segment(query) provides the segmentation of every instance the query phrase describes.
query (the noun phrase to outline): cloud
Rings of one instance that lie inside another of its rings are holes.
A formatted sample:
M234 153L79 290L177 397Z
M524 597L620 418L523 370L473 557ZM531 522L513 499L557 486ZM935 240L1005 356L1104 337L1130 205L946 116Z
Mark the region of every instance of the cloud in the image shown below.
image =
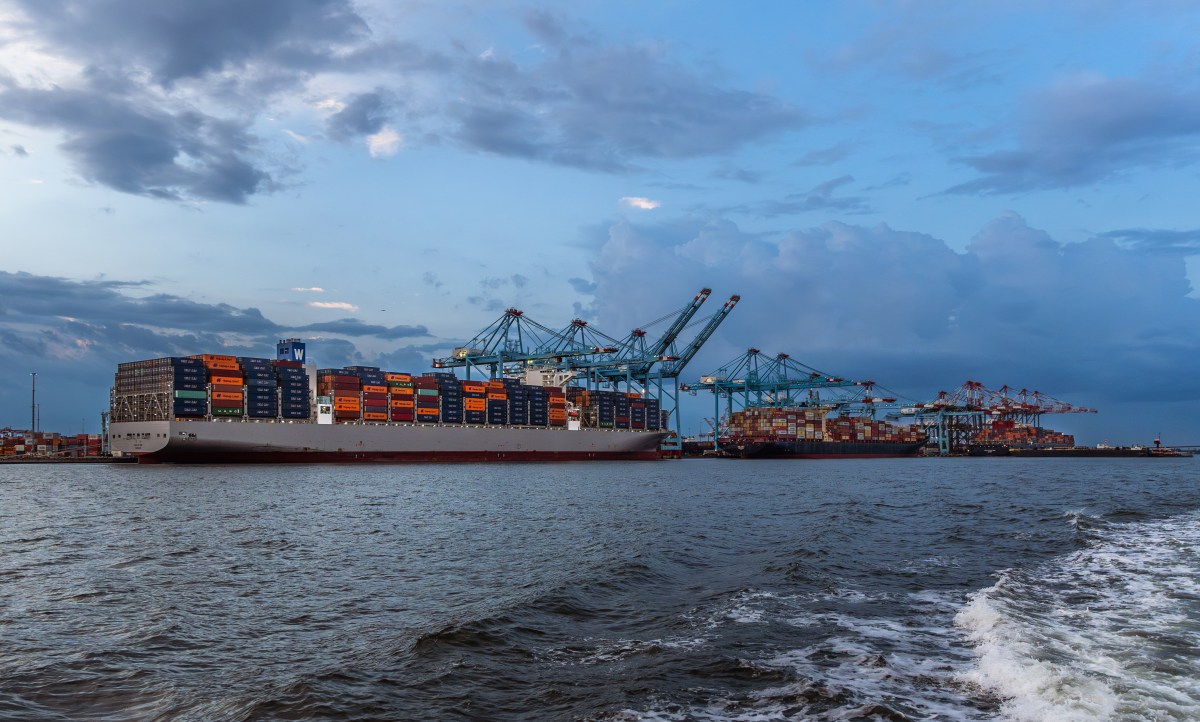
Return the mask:
M594 293L598 286L594 283L578 277L568 278L568 282L577 293L586 295Z
M391 156L407 143L456 144L463 149L605 172L631 172L647 159L686 159L722 154L809 126L809 113L781 99L721 82L719 69L703 73L686 67L662 45L614 43L573 29L560 16L534 12L526 17L526 28L546 52L509 57L504 51L443 53L391 36L382 26L373 28L350 0L264 0L247 5L236 0L178 3L166 8L134 0L57 3L10 0L15 12L3 17L4 30L38 52L27 71L0 77L0 119L61 133L61 149L83 180L126 193L164 200L245 203L253 196L281 189L297 169L270 146L285 139L307 143L311 135L292 130L273 131L264 138L258 132L267 109L304 108L324 115L324 136L343 143L364 139L373 157ZM294 127L314 120L300 112L282 120Z
M762 180L764 174L756 171L752 171L726 164L716 170L712 174L713 177L727 180L733 180L750 184L757 183Z
M135 65L148 70L151 82L166 88L226 71L245 73L261 64L268 67L257 72L286 73L289 68L315 68L334 64L340 51L364 40L370 29L349 0L261 0L248 4L235 0L178 3L166 8L149 7L139 0L102 0L80 3L45 3L38 0L11 0L27 19L20 26L88 61L115 66Z
M385 92L378 90L353 96L348 102L338 102L335 107L337 111L326 120L326 131L331 137L341 140L377 134L384 128L389 116L388 103Z
M393 129L389 126L385 126L378 133L368 136L367 143L370 155L376 158L393 156L398 152L403 143L403 138Z
M340 335L356 337L371 336L391 340L402 338L428 336L428 329L424 326L398 326L390 327L365 323L358 319L346 318L327 322L316 323L298 327L294 330L303 332L322 333L332 333Z
M18 157L27 157L29 154L27 150L23 146L18 144L10 146L10 149L13 154Z
M534 63L522 65L495 52L489 59L463 58L457 101L446 105L446 116L458 128L450 136L466 147L493 153L609 172L626 172L636 167L638 159L693 158L732 151L760 140L807 127L812 122L807 112L770 95L722 86L674 61L662 48L646 45L607 44L596 38L572 32L561 17L546 12L530 12L525 24L547 50Z
M763 217L775 217L815 212L836 212L853 214L869 212L870 208L867 200L860 196L834 196L837 189L854 181L853 176L845 175L821 183L807 191L788 195L781 199L768 201L727 209L728 211L738 210Z
M285 326L265 317L258 309L237 307L222 303L202 303L166 294L152 293L148 282L105 279L79 280L0 271L0 404L12 409L21 397L28 403L28 372L39 372L39 401L43 402L46 429L78 428L79 414L107 408L107 391L118 363L134 360L201 353L273 357L275 340L294 335L304 336L309 345L309 357L326 366L373 362L383 357L410 360L417 357L404 346L377 358L363 353L350 338L396 341L430 336L425 326L382 326L348 318L299 326Z
M359 309L356 305L346 302L332 302L314 301L307 304L309 307L321 309L330 309L352 311L356 311Z
M635 327L706 285L715 293L699 315L711 314L715 300L740 292L744 300L684 374L690 378L709 372L752 346L772 352L787 352L805 363L851 378L871 378L914 399L927 399L968 379L1040 390L1076 404L1097 407L1137 403L1200 401L1200 381L1191 368L1200 349L1200 302L1192 298L1182 257L1123 247L1104 235L1082 243L1062 244L1009 212L982 227L964 252L955 252L943 241L924 234L833 222L772 237L746 233L728 221L635 225L624 221L608 228L592 267L594 289L590 315L603 330ZM1185 418L1178 422L1200 434L1198 422ZM1120 426L1122 419L1109 417L1108 423Z
M244 126L191 110L171 112L97 90L52 87L47 89L22 88L0 80L0 117L33 126L51 126L64 132L66 138L60 147L84 179L128 193L178 201L187 198L243 203L249 195L273 185L271 175L255 166L247 155L256 141Z
M1105 232L1099 237L1111 239L1125 247L1141 251L1186 255L1200 254L1200 229L1182 231L1142 228L1144 229L1124 229Z
M642 197L627 197L620 198L620 202L627 207L645 210L653 210L660 207L661 202Z
M295 287L290 289L291 291L305 293L309 292L314 293L324 293L325 289L318 287Z
M792 165L802 167L828 165L841 161L849 155L852 146L848 143L840 143L833 146L814 150L793 161Z
M1088 75L1070 78L1042 90L1021 105L1029 110L1017 120L1018 136L1016 147L956 159L981 175L976 178L946 189L945 193L988 194L1020 193L1032 190L1076 187L1117 178L1133 169L1191 165L1197 160L1195 140L1200 131L1200 96L1146 80Z

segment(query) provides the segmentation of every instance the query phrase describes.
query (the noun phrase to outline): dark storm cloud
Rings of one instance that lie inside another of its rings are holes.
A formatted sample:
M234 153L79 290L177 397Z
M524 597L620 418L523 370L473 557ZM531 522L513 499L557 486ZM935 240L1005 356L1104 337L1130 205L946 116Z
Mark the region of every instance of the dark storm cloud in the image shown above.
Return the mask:
M0 409L14 408L13 399L28 398L29 371L38 371L40 399L42 381L47 382L47 428L55 428L52 409L70 410L71 423L77 423L80 405L94 404L97 411L107 406L107 391L117 364L132 360L206 353L222 353L239 356L274 357L276 339L304 333L310 357L329 367L355 363L384 366L402 362L407 369L426 369L428 361L418 364L438 343L399 348L376 357L363 354L353 341L336 336L392 340L430 335L423 326L375 326L352 318L298 328L283 326L264 317L257 309L202 303L164 294L144 296L132 295L145 290L146 283L101 279L81 281L0 271ZM333 335L311 338L304 332L317 331ZM0 426L14 422L0 418Z
M529 63L465 53L446 54L395 38L377 38L349 0L204 0L146 3L139 0L70 0L52 3L16 0L23 14L5 19L12 29L83 70L72 80L37 88L0 76L0 118L63 133L62 149L84 179L124 192L160 199L243 203L256 194L278 189L292 168L282 167L251 129L263 112L283 96L295 100L316 73L327 72L384 79L376 90L339 99L345 106L326 120L327 136L343 141L375 133L391 122L412 143L454 141L467 149L605 172L632 172L645 159L690 158L725 153L811 124L807 112L771 96L724 85L679 63L660 47L612 44L572 29L559 15L533 12L525 25L546 52ZM415 78L422 92L400 117L397 99L412 97Z
M1196 161L1195 138L1200 132L1200 95L1182 92L1147 81L1132 79L1096 79L1088 78L1054 86L1029 99L1030 112L1019 122L1019 138L1015 148L956 159L979 173L979 177L949 188L945 193L988 194L1020 193L1032 190L1075 187L1110 179L1135 168L1191 165Z
M249 3L233 0L150 3L133 0L70 1L49 3L17 0L25 18L8 22L46 47L54 47L62 58L85 67L74 84L26 88L12 79L0 79L0 118L38 127L59 129L65 137L61 147L84 179L127 193L169 200L207 200L240 204L251 196L278 187L258 138L249 130L255 115L274 93L292 89L314 72L348 62L344 46L367 38L367 28L348 0L265 0ZM220 106L244 109L221 118L215 109ZM183 82L189 84L186 92L175 92Z
M341 44L359 41L370 31L349 0L169 0L153 3L136 0L67 0L63 2L44 2L40 0L15 0L38 34L88 60L107 60L127 64L132 61L151 70L154 82L166 86L185 79L196 79L217 71L240 68L266 60L283 68L314 70L331 64Z
M803 362L848 377L871 378L910 397L923 400L972 378L990 385L1035 388L1080 405L1105 408L1110 404L1173 398L1200 401L1200 382L1192 368L1200 351L1200 301L1193 299L1182 256L1121 247L1110 237L1063 245L1014 214L1003 214L979 231L964 252L955 252L943 241L924 234L832 223L769 238L745 233L730 222L635 226L626 222L611 227L592 265L594 284L592 316L604 330L634 327L708 284L715 292L700 314L712 313L713 301L740 292L743 300L685 373L690 379L709 372L753 346L775 353L787 352ZM1195 417L1175 422L1200 434Z
M341 140L377 133L388 122L389 112L388 103L383 92L376 91L357 95L350 99L343 109L329 117L326 124L327 131L331 137Z
M1156 229L1123 229L1103 233L1099 237L1111 239L1129 248L1153 252L1189 255L1200 253L1200 229L1185 231L1179 231Z
M0 271L0 322L60 326L59 318L82 323L105 334L118 334L123 338L135 340L140 328L177 337L181 334L211 334L212 340L223 334L266 337L293 331L330 333L355 337L370 336L389 340L430 335L424 326L388 326L370 324L351 318L296 327L284 326L268 319L256 308L239 308L223 303L202 303L167 294L154 294L141 297L129 295L128 291L143 287L145 283L103 280L83 281Z
M29 155L27 150L21 145L13 145L9 147L13 154L19 157L26 157Z
M0 82L0 117L30 125L56 127L67 136L61 147L85 179L128 193L166 199L194 198L239 203L255 192L271 184L270 176L255 166L250 158L255 139L240 125L192 111L174 113L97 91L57 88L31 89Z
M561 18L544 13L530 14L526 26L545 44L547 52L542 62L525 67L504 58L465 59L461 79L470 91L460 95L467 100L448 106L449 119L459 127L452 135L466 146L488 152L610 172L632 170L640 158L688 158L731 151L764 138L806 127L812 121L804 111L770 96L721 86L672 61L664 52L650 46L606 45L594 39L569 35Z

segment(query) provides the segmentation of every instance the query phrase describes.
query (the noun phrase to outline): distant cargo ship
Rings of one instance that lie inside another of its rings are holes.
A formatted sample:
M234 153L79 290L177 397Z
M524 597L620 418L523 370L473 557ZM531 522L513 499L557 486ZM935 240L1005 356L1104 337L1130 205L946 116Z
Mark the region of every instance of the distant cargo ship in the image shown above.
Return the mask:
M752 442L735 445L734 450L740 458L794 458L817 459L908 457L916 455L924 444L924 441L910 442L865 442L843 441L807 441L773 442Z
M303 363L303 344L294 339L280 343L278 360L217 355L163 358L119 364L111 396L109 435L112 451L136 456L140 462L219 463L608 460L657 459L665 431L658 399L639 394L548 385L540 375L482 381L461 380L449 373L401 374L363 366L314 370Z
M860 417L828 417L829 407L751 407L731 414L727 431L728 439L722 445L727 455L743 458L796 458L819 459L897 457L915 456L927 442L924 433L914 426L898 426L882 421Z
M1031 446L1027 447L995 445L996 444L982 445L975 444L968 447L968 456L1001 456L1055 458L1087 458L1146 457L1167 458L1190 457L1194 454L1189 451L1158 446L1153 447L1139 446L1126 447L1102 445L1094 447L1041 447Z

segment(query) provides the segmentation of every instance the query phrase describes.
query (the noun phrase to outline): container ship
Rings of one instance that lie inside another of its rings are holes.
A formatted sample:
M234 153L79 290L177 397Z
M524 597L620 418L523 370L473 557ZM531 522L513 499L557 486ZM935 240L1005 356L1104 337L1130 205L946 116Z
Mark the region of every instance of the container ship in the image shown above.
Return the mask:
M729 439L726 448L729 454L743 458L867 458L915 456L926 443L926 436L915 426L898 426L872 419L846 416L828 417L828 407L752 407L731 414L728 426Z
M467 381L445 372L391 373L368 365L320 370L304 363L304 344L292 339L280 342L277 360L211 354L153 359L119 364L111 394L109 435L112 451L133 456L143 463L281 463L447 461L644 460L658 459L660 444L667 434L658 399L641 394L553 385L539 372L532 371L525 377Z

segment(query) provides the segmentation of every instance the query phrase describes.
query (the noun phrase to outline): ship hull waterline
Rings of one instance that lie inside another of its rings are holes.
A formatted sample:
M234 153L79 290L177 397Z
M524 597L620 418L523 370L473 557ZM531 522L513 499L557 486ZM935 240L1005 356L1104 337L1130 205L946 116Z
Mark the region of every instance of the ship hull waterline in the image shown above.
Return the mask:
M549 427L514 427L437 424L320 424L213 420L115 422L109 430L113 450L135 456L140 463L302 463L505 462L612 460L658 460L660 444L667 434L663 432L604 429L571 430Z
M752 442L738 445L736 455L744 459L833 459L904 458L916 456L925 442L901 443L881 442L799 441L797 442Z

